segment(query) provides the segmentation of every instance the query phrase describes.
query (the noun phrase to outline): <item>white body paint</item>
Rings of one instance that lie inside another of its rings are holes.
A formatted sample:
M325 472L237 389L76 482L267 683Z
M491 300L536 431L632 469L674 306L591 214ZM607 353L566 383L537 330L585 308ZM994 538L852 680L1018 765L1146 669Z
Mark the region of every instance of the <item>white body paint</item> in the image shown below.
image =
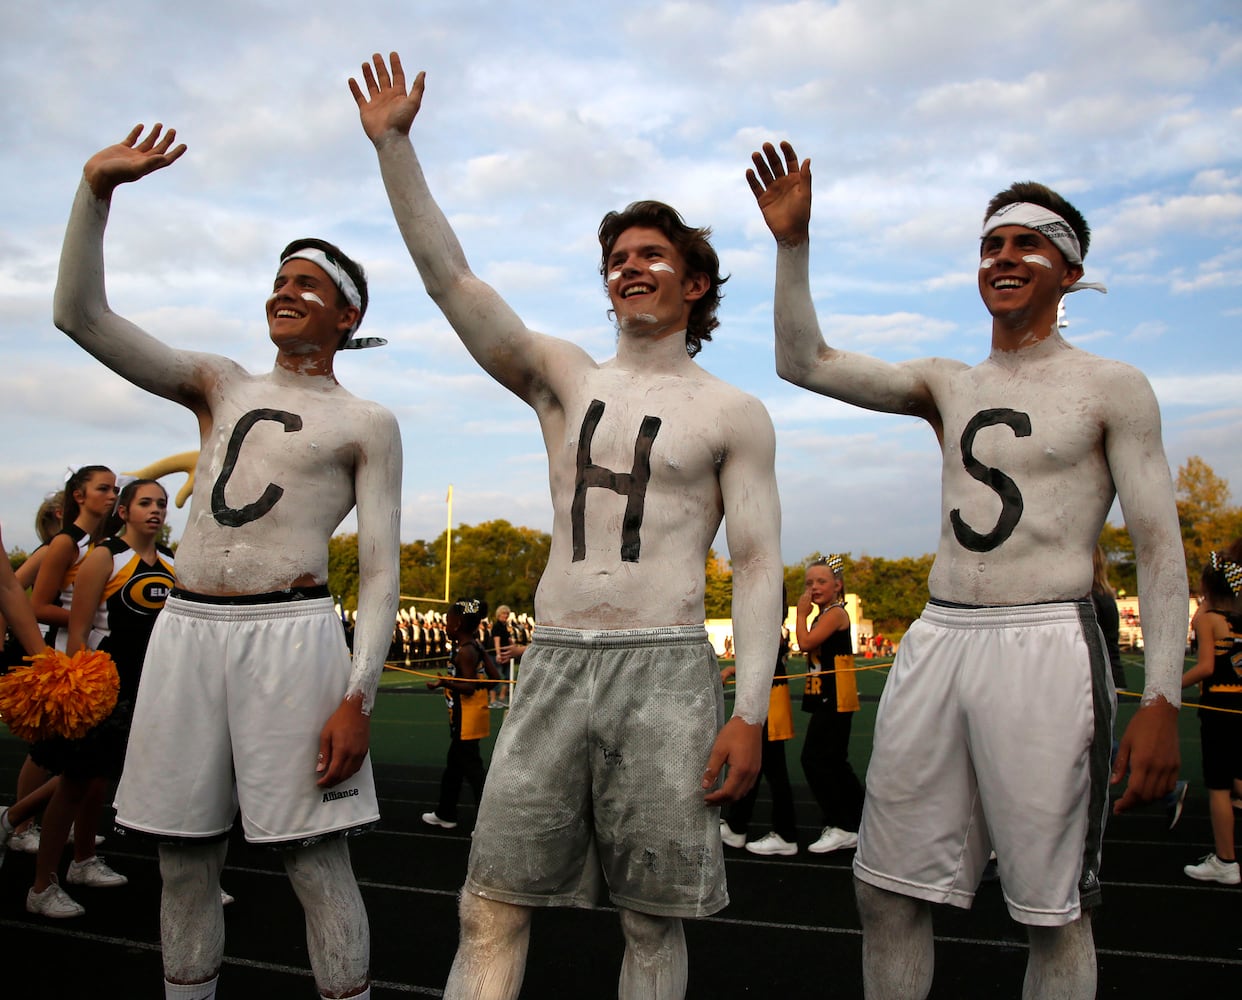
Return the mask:
M928 584L933 597L964 604L1010 605L1079 599L1090 592L1093 548L1116 495L1135 543L1144 613L1146 673L1145 702L1160 697L1178 706L1185 635L1186 579L1169 466L1163 450L1158 406L1146 378L1131 366L1089 354L1068 344L1052 326L1042 337L1032 332L1020 350L996 350L976 367L939 357L894 364L828 347L823 340L809 292L809 244L778 250L776 312L778 373L796 384L870 409L921 416L934 427L943 449L941 538ZM963 464L961 440L968 421L982 410L1001 406L1030 414L1032 435L1018 438L1006 425L985 428L974 437L975 459L1012 477L1021 492L1024 510L1011 536L990 552L975 552L961 546L953 530L949 512L958 509L964 522L984 532L996 524L1001 505L996 493L972 477Z
M398 601L399 505L402 454L396 420L386 409L347 393L331 373L331 355L317 368L303 344L295 356L280 352L272 372L256 376L220 356L172 349L109 310L104 286L103 235L109 209L84 180L76 197L66 233L53 311L56 325L107 366L140 387L188 407L197 417L201 441L190 517L178 551L178 582L184 589L210 595L259 594L327 583L328 539L352 507L358 510L360 582L353 665L346 699L318 733L306 733L348 762L338 781L356 772L365 758L369 729L357 712L369 714L388 646ZM366 986L369 945L366 919L343 841L333 841L287 856L291 879L305 909L312 963L321 990L335 996L358 995ZM207 982L219 967L224 943L218 884L224 845L168 851L161 859L166 878L161 911L162 935L168 979ZM260 500L266 494L278 493L267 511L233 526L217 518L219 504L236 512ZM272 419L256 420L244 437L233 438L240 421L257 410L295 415L301 426L288 428ZM298 650L291 649L287 660L269 665L274 670L297 669Z
M171 349L108 309L103 280L102 241L108 208L82 183L67 230L55 303L55 323L107 366L140 387L188 407L197 415L201 441L189 521L178 549L178 582L186 590L213 595L256 594L327 582L327 540L356 503L358 511L361 578L350 695L362 695L368 713L388 646L398 597L399 503L402 454L396 420L382 406L350 395L332 376L307 376L278 367L265 374L253 375L223 356ZM212 512L212 491L224 471L230 440L238 420L254 409L273 409L299 415L303 429L289 434L273 420L257 421L244 439L223 494L228 507L239 508L257 500L272 483L284 493L267 514L238 528L220 524Z
M810 168L783 142L784 165L771 144L755 155L748 180L778 244L775 312L777 369L781 377L816 392L867 408L921 417L932 426L942 447L942 528L928 587L933 597L960 604L1008 606L1084 598L1091 588L1093 551L1113 498L1118 496L1135 545L1144 613L1147 670L1143 706L1126 729L1117 762L1135 767L1126 798L1148 798L1171 787L1176 765L1176 716L1163 702L1176 707L1186 631L1186 575L1170 475L1161 440L1159 411L1148 381L1133 367L1078 351L1057 334L1056 309L1063 294L1081 286L1082 267L1020 252L1034 233L1018 223L985 239L979 270L979 291L992 316L992 353L978 366L936 358L893 364L827 346L819 329L809 279ZM862 921L864 994L871 1000L907 1000L929 996L932 981L933 939L930 903L856 880L857 904ZM1032 1000L1065 1000L1095 996L1095 958L1088 916L1062 926L1029 928L1030 950L1023 996ZM868 783L887 780L872 770ZM987 537L972 537L963 524Z
M315 293L311 292L303 292L301 295L302 299L306 301L315 303L321 307L325 307L325 303L323 299Z
M779 632L782 567L779 548L779 507L774 474L774 431L761 402L705 372L687 356L684 325L658 326L677 294L653 258L609 267L608 281L619 328L617 357L599 364L576 345L531 331L495 292L471 273L458 241L430 193L408 137L409 122L373 131L360 89L354 89L375 146L397 223L428 291L480 365L535 410L546 444L554 522L550 558L534 599L538 623L580 629L628 629L704 623L705 557L723 517L732 559L738 684L734 718L722 729L713 752L722 760L750 747L750 729L765 718ZM460 944L445 992L446 1000L511 1000L520 988L528 939L529 909L463 894ZM632 469L640 426L651 416L662 421L652 443L637 561L622 560L621 547L627 498L600 486L587 489L581 552L575 558L573 513L580 435L593 400L605 405L590 445L592 464L626 474ZM619 994L622 1000L674 1000L685 995L686 952L679 920L622 912L626 952ZM627 309L615 293L644 268L653 292ZM384 99L371 87L376 105Z
M650 265L649 270L653 272L660 271L675 274L675 269L670 265L664 262L656 262Z

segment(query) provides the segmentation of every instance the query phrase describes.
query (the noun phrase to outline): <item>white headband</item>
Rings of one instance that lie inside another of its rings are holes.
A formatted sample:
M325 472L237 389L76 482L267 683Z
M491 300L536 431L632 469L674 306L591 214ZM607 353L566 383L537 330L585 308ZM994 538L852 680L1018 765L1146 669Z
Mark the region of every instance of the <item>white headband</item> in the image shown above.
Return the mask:
M996 229L1008 225L1014 225L1033 230L1042 234L1060 250L1069 264L1082 266L1083 256L1078 238L1073 229L1061 216L1042 206L1025 202L1017 202L1000 207L984 224L980 238L985 238ZM1066 293L1089 288L1102 292L1108 291L1101 283L1079 281L1067 288Z
M349 304L361 312L362 306L360 293L356 284L344 269L321 249L306 247L291 252L280 261L282 267L290 259L303 259L316 265L324 271L344 296ZM340 349L344 350L383 346L388 342L383 338L374 337L358 338L352 337L358 326L356 322L349 332L350 338Z

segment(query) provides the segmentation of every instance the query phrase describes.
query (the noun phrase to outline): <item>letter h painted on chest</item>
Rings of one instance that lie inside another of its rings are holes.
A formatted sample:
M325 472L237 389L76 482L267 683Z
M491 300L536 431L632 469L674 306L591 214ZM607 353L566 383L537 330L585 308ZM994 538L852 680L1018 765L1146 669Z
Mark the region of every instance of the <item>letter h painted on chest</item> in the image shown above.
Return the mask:
M621 560L627 562L637 562L639 558L646 489L650 478L650 457L653 444L662 422L657 416L644 416L635 442L633 466L629 473L621 473L593 464L590 453L594 434L605 410L605 403L592 399L581 425L577 454L575 491L571 509L573 541L573 562L586 559L586 537L585 520L587 492L591 488L605 488L628 498L622 527Z

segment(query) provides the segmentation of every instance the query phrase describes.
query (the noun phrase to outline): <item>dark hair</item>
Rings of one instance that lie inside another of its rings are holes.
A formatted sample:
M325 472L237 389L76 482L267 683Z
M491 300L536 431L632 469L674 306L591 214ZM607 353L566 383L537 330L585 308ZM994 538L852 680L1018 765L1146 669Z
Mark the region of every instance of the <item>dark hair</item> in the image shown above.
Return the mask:
M1211 558L1203 568L1200 579L1200 587L1204 596L1208 598L1215 609L1223 611L1242 611L1242 593L1236 592L1230 582L1224 566L1213 567ZM1211 554L1221 562L1242 566L1242 539L1238 539L1227 549Z
M166 499L168 495L166 488L156 480L151 478L140 478L127 483L119 492L111 513L101 522L98 528L92 535L92 544L96 544L104 538L115 536L120 532L124 525L119 513L120 507L128 507L132 502L136 493L140 487L147 485L156 485L163 491Z
M1200 588L1203 596L1209 599L1215 609L1222 610L1228 610L1234 606L1237 597L1229 583L1223 570L1214 568L1209 564L1204 566L1200 579Z
M987 222L996 211L1007 205L1022 202L1032 203L1053 211L1068 223L1076 235L1084 260L1090 245L1090 228L1083 215L1071 204L1056 192L1044 185L1033 181L1014 183L1007 189L994 196L987 206L983 222Z
M459 614L462 618L464 630L476 630L480 622L487 615L488 607L486 600L477 599L459 598L448 610Z
M322 251L331 263L336 264L349 276L356 286L360 295L359 317L355 328L360 325L366 313L369 302L369 297L366 274L362 266L343 253L338 247L331 243L320 239L307 237L295 240L288 244L280 254L281 263L291 254L301 249L316 249ZM338 286L338 296L337 307L349 304ZM342 339L342 345L347 342L352 333Z
M112 469L102 465L88 465L80 468L66 480L64 491L64 502L62 514L62 526L68 526L74 524L81 511L80 505L74 494L78 490L84 489L95 475L102 473L112 474Z
M687 353L694 358L719 324L715 314L722 296L721 287L729 278L719 274L719 258L709 242L711 229L689 227L676 210L661 202L647 200L634 202L620 212L608 212L601 222L598 235L602 251L600 273L606 276L608 269L608 259L617 240L626 230L636 227L656 228L668 239L683 257L690 275L702 274L708 278L709 287L706 293L692 305L687 330Z
M49 542L53 536L61 530L63 525L63 513L65 501L65 490L58 490L48 495L41 503L37 511L35 521L35 531L41 542L45 544Z

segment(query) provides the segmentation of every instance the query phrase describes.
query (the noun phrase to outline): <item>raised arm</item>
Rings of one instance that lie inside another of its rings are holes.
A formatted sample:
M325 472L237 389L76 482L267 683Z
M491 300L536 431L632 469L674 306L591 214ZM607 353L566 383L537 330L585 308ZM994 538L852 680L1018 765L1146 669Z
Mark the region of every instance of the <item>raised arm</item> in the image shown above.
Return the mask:
M1162 444L1159 408L1146 378L1135 369L1120 365L1114 381L1105 388L1105 398L1113 405L1105 432L1105 450L1127 527L1134 544L1143 622L1145 685L1140 708L1125 731L1114 767L1113 782L1119 781L1129 767L1130 778L1125 794L1115 805L1116 812L1161 796L1173 787L1178 771L1177 710L1180 705L1185 646L1188 593L1184 551L1169 468Z
M399 428L393 415L381 407L374 406L360 435L362 452L354 479L358 522L359 590L353 649L353 664L345 699L320 732L319 784L328 788L353 775L361 765L369 748L369 719L389 645L399 602L399 542L402 453Z
M734 713L718 736L710 758L704 788L711 786L725 762L730 766L724 786L705 797L709 805L736 800L749 790L759 772L762 732L781 635L783 566L780 549L780 507L774 470L775 436L769 415L758 400L746 396L735 414L722 414L722 422L735 428L721 468L720 484L733 577L732 613L734 626L736 674Z
M173 147L175 129L161 135L162 127L157 123L143 141L138 142L144 126L137 125L122 143L105 148L89 159L73 205L63 245L54 302L54 324L109 368L142 388L201 412L203 403L202 355L172 349L108 308L104 276L103 238L113 192L119 184L134 181L173 162L185 151L184 143Z
M590 361L575 345L531 332L497 292L471 272L458 239L431 194L408 134L422 103L425 75L420 71L407 93L404 71L396 52L390 54L391 74L380 53L361 68L367 94L353 77L349 82L365 132L375 145L386 190L402 237L430 295L477 362L500 383L530 404L568 363Z
M920 373L919 363L896 365L863 355L829 347L823 338L813 304L809 275L809 227L811 215L811 175L809 159L800 163L790 143L782 141L780 154L769 142L751 156L755 167L747 171L747 180L778 246L775 301L776 369L781 378L821 394L870 409L918 416L936 422L935 409L930 389Z

